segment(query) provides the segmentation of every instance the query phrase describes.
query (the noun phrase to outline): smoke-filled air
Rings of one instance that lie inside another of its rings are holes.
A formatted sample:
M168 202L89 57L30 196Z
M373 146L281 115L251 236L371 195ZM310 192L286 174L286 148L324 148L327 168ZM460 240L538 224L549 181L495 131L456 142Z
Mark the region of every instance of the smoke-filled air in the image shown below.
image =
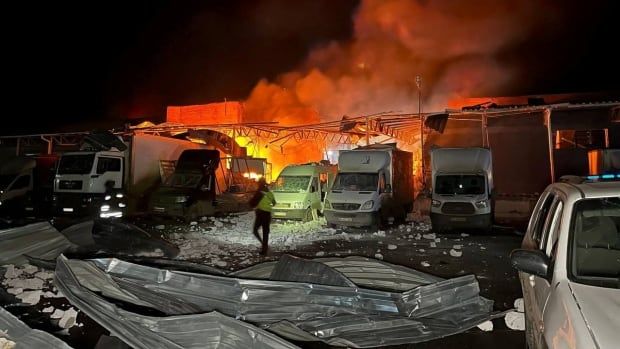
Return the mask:
M331 42L313 50L297 70L281 74L275 81L259 80L246 102L246 115L250 121L276 120L285 125L301 124L339 119L344 115L357 116L383 112L417 112L418 100L417 76L422 77L421 88L424 111L444 110L449 103L462 98L501 92L503 87L515 80L516 70L500 62L498 55L505 49L529 36L542 23L540 14L546 12L543 2L478 0L466 1L365 0L361 2L353 18L353 39L349 42Z

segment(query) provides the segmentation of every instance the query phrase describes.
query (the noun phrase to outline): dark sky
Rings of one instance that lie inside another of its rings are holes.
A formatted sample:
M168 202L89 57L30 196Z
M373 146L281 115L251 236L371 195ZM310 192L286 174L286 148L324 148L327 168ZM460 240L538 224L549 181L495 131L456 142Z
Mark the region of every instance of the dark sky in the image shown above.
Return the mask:
M166 105L200 104L227 99L244 99L260 78L274 79L279 74L296 68L313 48L332 40L348 41L352 34L352 16L358 3L352 0L176 1L135 1L25 2L11 6L3 5L2 17L4 102L2 134L30 133L65 129L80 129L102 121L141 117L163 117ZM551 34L527 38L503 54L502 60L518 63L523 73L530 75L522 86L515 86L513 93L523 94L615 90L619 89L619 60L612 52L619 43L618 6L613 2L581 1L567 5L567 20L551 29Z

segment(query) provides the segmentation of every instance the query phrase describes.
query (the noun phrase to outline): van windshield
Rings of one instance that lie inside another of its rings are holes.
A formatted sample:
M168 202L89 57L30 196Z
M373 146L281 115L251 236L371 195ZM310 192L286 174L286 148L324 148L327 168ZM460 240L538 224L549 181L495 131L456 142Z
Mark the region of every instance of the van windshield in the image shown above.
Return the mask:
M481 175L437 175L435 182L435 193L442 195L479 195L485 193L485 177Z
M63 155L60 160L58 168L58 174L89 174L93 166L95 154L82 154L78 155Z
M572 262L569 268L573 280L582 283L606 287L620 287L618 283L620 276L620 227L620 197L606 197L608 198L586 199L577 202L574 207L573 220L571 228L572 239L571 258Z
M279 176L275 183L273 184L272 189L273 192L306 192L308 189L311 176Z
M378 179L379 177L377 173L338 173L336 177L333 185L332 190L357 191L376 191L378 186Z
M167 187L186 188L196 188L200 183L202 179L202 175L193 173L185 174L187 173L174 173L164 182L163 186Z

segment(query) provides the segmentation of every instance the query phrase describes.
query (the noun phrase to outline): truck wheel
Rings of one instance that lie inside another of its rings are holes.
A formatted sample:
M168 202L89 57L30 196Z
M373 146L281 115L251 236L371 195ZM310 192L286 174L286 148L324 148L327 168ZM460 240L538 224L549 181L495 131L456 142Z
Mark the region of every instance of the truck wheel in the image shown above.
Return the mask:
M313 210L310 208L308 208L305 213L304 215L303 222L308 222L314 220Z

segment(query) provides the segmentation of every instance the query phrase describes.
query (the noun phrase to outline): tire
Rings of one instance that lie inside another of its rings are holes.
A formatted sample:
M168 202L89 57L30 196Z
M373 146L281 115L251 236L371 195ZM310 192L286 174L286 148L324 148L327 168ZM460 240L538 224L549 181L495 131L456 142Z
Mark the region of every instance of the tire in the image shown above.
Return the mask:
M313 220L313 215L312 210L311 208L307 208L305 213L304 215L303 222L308 222Z

